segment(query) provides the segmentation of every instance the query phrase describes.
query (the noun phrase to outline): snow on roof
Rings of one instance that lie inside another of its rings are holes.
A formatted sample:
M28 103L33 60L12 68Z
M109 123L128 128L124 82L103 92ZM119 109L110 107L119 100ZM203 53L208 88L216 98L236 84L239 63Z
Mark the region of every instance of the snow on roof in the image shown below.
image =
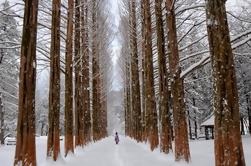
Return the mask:
M214 120L215 118L213 114L212 116L201 124L201 126L214 126Z

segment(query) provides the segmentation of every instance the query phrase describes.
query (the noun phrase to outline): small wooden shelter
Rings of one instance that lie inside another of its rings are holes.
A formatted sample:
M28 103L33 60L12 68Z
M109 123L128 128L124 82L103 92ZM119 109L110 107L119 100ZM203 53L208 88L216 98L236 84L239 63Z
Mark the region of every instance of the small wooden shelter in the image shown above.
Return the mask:
M206 140L213 139L214 139L214 120L215 118L213 114L212 116L201 124L201 126L204 130L205 134L205 138Z

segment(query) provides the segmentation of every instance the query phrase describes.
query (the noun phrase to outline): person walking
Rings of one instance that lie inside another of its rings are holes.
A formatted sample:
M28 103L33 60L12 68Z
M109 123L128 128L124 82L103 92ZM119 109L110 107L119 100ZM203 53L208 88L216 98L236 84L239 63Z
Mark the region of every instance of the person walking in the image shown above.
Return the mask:
M115 141L117 145L119 142L119 137L117 131L115 134Z

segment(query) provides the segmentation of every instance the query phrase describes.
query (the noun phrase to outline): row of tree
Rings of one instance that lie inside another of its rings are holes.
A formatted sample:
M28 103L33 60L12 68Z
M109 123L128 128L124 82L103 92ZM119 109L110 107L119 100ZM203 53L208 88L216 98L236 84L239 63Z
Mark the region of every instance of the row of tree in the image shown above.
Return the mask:
M50 73L49 80L48 130L47 151L47 156L55 161L57 160L60 154L60 135L64 133L65 156L74 152L75 147L79 146L83 147L91 141L97 141L107 136L107 110L106 106L109 74L111 60L109 56L110 52L109 47L111 35L108 18L108 13L100 9L106 8L106 1L68 0L67 2L59 0L53 0L50 7L45 1L31 0L26 0L24 4L24 12L20 62L18 112L17 133L17 139L14 165L36 165L36 146L35 142L36 128L36 118L39 119L42 117L36 117L36 89L37 63L41 61L40 57L44 55L42 65L49 64ZM38 19L43 12L47 14L51 15L51 24L47 25L48 20L44 22ZM43 38L45 34L50 34L44 48L39 43L40 37ZM64 114L64 131L63 133L60 124L62 122L60 112L63 108ZM40 36L41 32L43 28L47 29L44 34ZM47 4L47 8L39 8ZM66 81L62 84L62 77ZM63 89L64 95L60 95ZM43 123L42 129L45 124Z
M138 141L148 141L152 151L160 145L161 151L168 153L172 150L172 141L174 136L175 160L181 160L190 161L190 154L188 136L188 124L190 127L190 132L192 136L191 121L194 122L195 134L198 139L198 122L197 118L205 119L213 112L215 116L215 166L232 165L245 165L240 130L240 110L233 52L244 47L249 50L248 43L250 40L250 29L246 29L238 33L231 39L225 4L225 0L196 1L174 0L157 0L153 1L147 0L128 0L122 3L120 32L122 45L121 55L121 63L123 63L124 81L124 95L125 123L126 135L132 137ZM206 111L200 108L206 102L209 107L204 107ZM198 79L205 79L209 81L201 81ZM250 53L247 55L250 60ZM209 86L212 81L213 86ZM213 103L209 100L213 98ZM233 17L236 14L231 13ZM201 117L197 114L203 114ZM211 62L211 66L207 64ZM212 69L212 77L210 74ZM247 82L245 86L249 85Z

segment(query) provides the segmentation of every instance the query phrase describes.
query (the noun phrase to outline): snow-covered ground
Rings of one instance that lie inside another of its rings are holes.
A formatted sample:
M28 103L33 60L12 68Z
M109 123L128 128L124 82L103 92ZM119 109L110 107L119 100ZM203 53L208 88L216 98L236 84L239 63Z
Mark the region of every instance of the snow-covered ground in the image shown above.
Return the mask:
M58 162L54 162L46 160L46 137L41 137L37 138L37 160L38 166L105 166L169 166L187 166L186 163L179 162L175 162L173 154L166 155L161 153L157 150L151 152L146 144L141 143L137 143L133 140L121 136L121 140L119 145L115 145L113 137L107 138L94 144L89 145L83 149L81 148L77 149L75 155L71 155L66 158L61 157ZM192 161L188 166L201 166L203 163L203 166L213 166L214 164L213 141L199 140L201 141L194 141L190 142L191 153ZM13 160L15 151L15 146L0 146L0 166L10 166L13 164ZM246 136L243 140L246 162L246 166L251 165L251 138ZM63 142L61 142L61 147L63 151Z

